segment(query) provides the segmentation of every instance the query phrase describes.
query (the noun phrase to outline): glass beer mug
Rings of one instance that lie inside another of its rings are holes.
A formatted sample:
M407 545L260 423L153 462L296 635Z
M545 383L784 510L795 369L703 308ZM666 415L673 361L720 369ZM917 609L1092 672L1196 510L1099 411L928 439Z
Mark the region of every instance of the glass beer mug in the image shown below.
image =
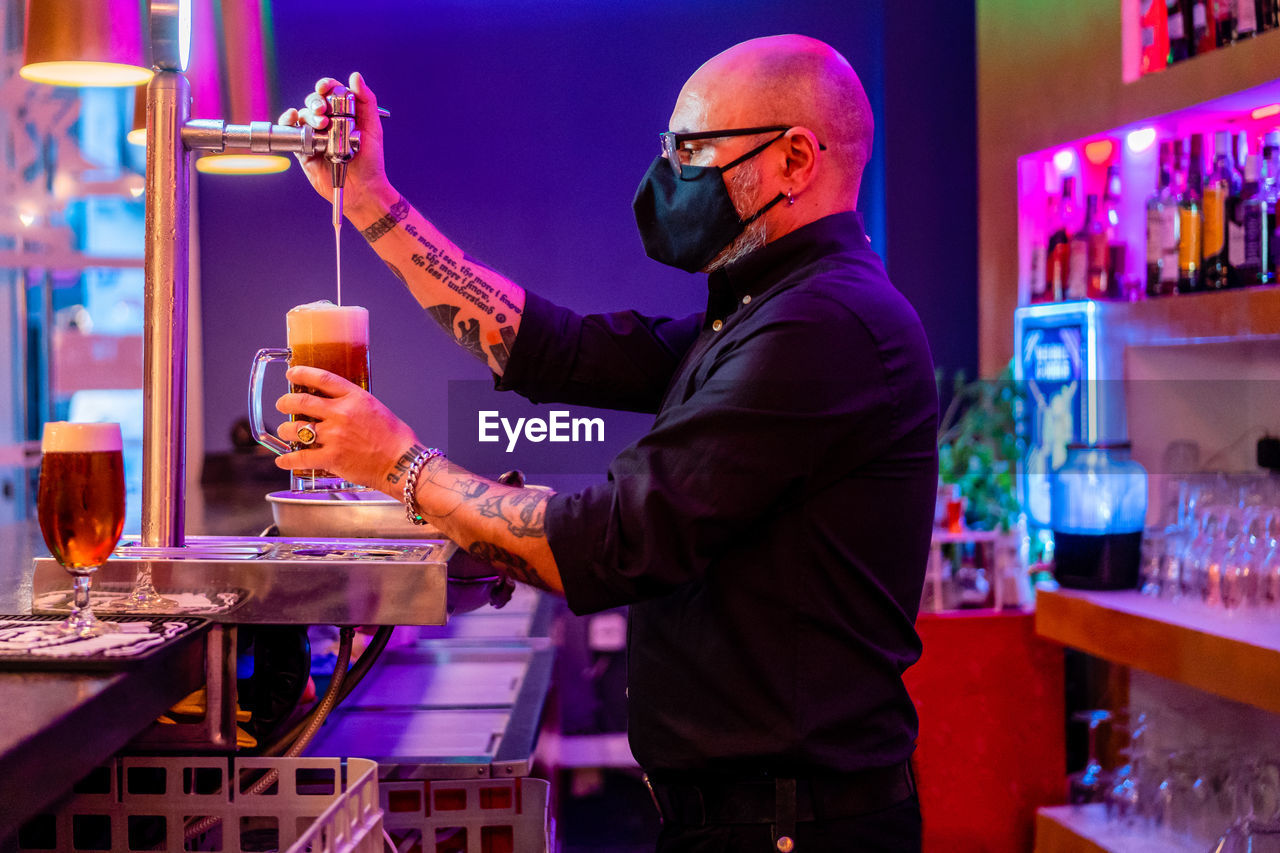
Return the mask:
M365 390L370 389L368 348L369 332L367 309L357 306L337 306L325 300L293 307L286 315L287 349L263 348L256 354L251 370L249 396L250 431L255 440L278 455L296 449L265 429L262 406L262 388L266 365L274 361L287 361L290 367L303 365L320 368L343 377ZM304 469L292 471L291 486L294 490L332 490L353 488L350 484L328 471L317 469ZM290 384L291 393L309 390ZM298 419L310 420L298 415Z

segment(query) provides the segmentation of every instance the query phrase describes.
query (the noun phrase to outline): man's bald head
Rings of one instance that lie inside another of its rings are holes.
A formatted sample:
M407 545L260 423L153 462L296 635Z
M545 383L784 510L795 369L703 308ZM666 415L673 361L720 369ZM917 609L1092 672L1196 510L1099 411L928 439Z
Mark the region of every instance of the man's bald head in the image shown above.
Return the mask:
M681 93L675 114L680 115L683 103L697 113L707 129L788 124L809 128L826 148L819 190L828 191L837 209L853 209L862 175L870 156L874 124L869 102L857 75L847 60L830 46L818 40L798 35L780 35L742 42L710 59L691 76Z

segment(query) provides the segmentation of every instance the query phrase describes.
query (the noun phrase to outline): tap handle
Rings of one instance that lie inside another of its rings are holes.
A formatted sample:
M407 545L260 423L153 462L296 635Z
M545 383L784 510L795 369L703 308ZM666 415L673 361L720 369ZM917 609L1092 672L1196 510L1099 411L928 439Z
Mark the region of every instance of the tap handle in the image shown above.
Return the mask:
M355 132L355 93L347 92L343 94L327 96L329 111L330 123L327 133L327 143L325 155L331 162L348 162L355 154L358 149L358 136Z

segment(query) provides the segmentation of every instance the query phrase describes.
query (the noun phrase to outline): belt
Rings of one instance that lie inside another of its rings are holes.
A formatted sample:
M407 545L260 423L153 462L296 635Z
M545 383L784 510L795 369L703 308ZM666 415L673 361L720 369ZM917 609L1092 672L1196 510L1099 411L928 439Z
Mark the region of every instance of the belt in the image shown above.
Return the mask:
M680 779L646 780L664 823L680 825L729 824L780 824L788 827L796 822L846 818L879 810L904 802L916 792L909 762L898 764L840 775L805 778L774 778L751 780L697 778L696 782Z

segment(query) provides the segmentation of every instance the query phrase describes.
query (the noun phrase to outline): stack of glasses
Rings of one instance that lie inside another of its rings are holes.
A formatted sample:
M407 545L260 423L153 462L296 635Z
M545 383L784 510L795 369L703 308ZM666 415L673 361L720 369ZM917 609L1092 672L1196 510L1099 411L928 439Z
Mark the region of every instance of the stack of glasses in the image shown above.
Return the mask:
M1142 546L1141 591L1148 595L1233 609L1249 606L1280 606L1280 483L1264 475L1195 474L1184 477L1175 482L1176 504L1170 509L1170 523L1144 530Z
M1140 712L1125 720L1125 714L1099 710L1078 712L1072 718L1089 726L1089 754L1085 768L1070 775L1070 797L1074 804L1104 803L1107 820L1124 828L1182 842L1180 848L1203 842L1211 853L1263 853L1280 850L1280 758L1201 747L1173 749L1158 747L1152 737L1152 717ZM1120 762L1113 768L1105 768L1099 758L1098 730L1107 725L1127 737L1127 746L1119 750Z

